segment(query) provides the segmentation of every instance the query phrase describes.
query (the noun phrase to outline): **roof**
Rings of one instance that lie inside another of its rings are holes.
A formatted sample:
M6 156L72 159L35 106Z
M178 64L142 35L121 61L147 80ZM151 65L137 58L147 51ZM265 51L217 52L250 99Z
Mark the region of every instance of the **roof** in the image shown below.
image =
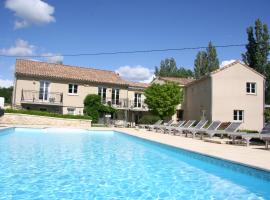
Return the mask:
M193 81L187 84L186 86L191 85L205 79L210 77L215 74L225 70L237 64L240 64L253 72L258 75L265 79L265 76L261 74L254 69L245 64L238 60L235 61L216 70L215 70L209 74L204 76L199 79Z
M92 68L74 66L59 64L51 63L36 61L20 59L16 59L16 64L15 75L21 75L35 77L46 78L51 79L66 80L84 82L102 83L122 85L130 86L135 87L147 87L148 85L141 83L132 82L124 80L116 73L113 71L96 69Z
M150 86L150 84L146 83L136 82L130 81L126 81L130 87L137 87L142 88L146 88Z
M185 86L186 85L194 81L195 80L191 77L187 78L175 77L158 77L159 80L169 81L177 83L177 84Z

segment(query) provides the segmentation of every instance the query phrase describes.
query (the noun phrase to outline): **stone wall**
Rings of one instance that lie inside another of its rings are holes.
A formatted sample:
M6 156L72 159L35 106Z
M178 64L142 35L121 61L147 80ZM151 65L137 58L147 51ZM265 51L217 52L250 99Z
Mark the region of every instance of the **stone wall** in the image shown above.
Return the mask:
M5 113L5 115L1 117L0 118L0 126L1 124L8 125L30 125L39 126L58 127L70 127L87 129L91 127L91 120L77 119L66 119L51 117L44 116L40 116L21 114L9 113Z

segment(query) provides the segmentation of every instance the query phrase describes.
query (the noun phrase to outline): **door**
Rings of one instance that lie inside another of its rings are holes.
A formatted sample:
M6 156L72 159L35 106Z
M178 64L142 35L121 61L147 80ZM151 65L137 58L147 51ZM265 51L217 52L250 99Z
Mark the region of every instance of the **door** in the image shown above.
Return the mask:
M44 101L48 101L49 97L49 87L50 83L47 81L40 81L40 85L39 96L39 100Z
M135 93L134 103L134 107L141 107L142 106L141 103L141 94L139 93Z

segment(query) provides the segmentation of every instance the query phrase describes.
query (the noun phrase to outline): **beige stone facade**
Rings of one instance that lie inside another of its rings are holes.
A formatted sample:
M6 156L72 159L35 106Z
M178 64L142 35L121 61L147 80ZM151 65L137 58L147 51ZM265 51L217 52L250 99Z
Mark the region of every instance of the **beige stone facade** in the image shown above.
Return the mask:
M198 120L202 118L206 118L210 121L217 120L224 122L241 121L242 123L240 129L244 129L260 131L264 125L264 77L247 66L246 66L239 62L235 62L222 69L214 72L200 80L192 82L185 87L185 100L183 106L185 119L194 119Z

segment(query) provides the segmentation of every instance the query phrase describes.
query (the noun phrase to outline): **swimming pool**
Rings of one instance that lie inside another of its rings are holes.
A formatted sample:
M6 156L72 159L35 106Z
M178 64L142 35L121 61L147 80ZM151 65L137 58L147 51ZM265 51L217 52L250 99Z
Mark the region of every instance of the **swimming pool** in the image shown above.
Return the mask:
M52 129L33 129L17 128L0 131L0 199L110 199L239 199L270 199L270 173L254 169L194 153L170 147L112 131L95 131Z

